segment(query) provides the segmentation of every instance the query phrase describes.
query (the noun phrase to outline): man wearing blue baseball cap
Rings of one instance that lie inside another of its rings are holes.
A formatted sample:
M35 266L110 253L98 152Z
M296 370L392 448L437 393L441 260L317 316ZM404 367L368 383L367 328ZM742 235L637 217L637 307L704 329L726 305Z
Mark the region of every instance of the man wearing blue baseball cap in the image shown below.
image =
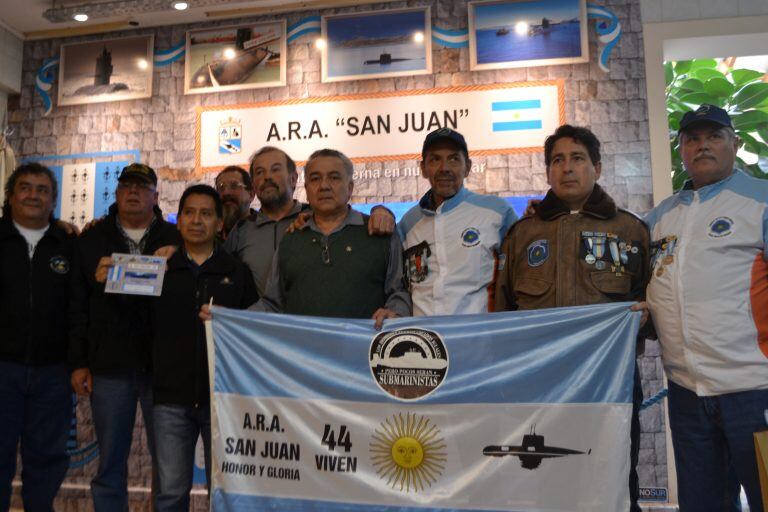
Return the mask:
M470 172L471 164L466 141L460 133L449 128L442 128L427 134L422 150L421 172L431 185L430 189L413 208L408 211L397 227L404 249L406 283L413 298L413 316L481 313L490 311L489 299L492 295L496 264L503 237L517 217L509 204L502 198L474 193L464 188L464 180Z
M763 511L753 433L768 429L768 206L768 182L747 176L733 167L740 142L727 111L712 105L704 105L682 117L679 134L679 153L690 178L680 192L662 202L646 217L657 252L652 261L652 276L647 292L647 300L660 340L664 365L669 382L669 417L677 471L680 512L739 510L739 484L744 487L751 512Z

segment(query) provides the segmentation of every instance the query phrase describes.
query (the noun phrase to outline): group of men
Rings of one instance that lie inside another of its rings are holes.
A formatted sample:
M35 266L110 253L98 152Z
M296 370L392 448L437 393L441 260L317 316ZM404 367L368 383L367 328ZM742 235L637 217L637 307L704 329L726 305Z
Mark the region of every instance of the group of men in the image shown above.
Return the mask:
M752 512L762 510L752 432L768 429L768 184L733 169L739 142L727 113L706 104L682 118L679 149L691 181L642 220L620 208L597 183L601 172L600 142L588 129L564 125L545 141L545 161L550 191L520 221L502 198L473 193L463 186L472 165L464 136L445 127L425 137L420 167L431 188L397 225L388 209L376 207L368 217L352 209L353 164L344 154L328 148L314 152L303 167L308 205L292 199L298 178L295 162L281 149L266 146L252 156L249 170L228 166L216 178L216 188L193 184L181 196L176 227L164 221L157 205L157 176L152 168L135 163L122 170L110 214L76 239L51 218L57 190L54 174L38 164L22 164L9 179L0 230L0 326L0 386L10 405L1 412L0 510L8 509L18 443L21 439L23 498L28 510L48 510L67 469L65 445L70 416L69 385L90 399L101 459L91 488L96 511L127 510L127 463L137 403L142 407L154 469L157 510L188 510L195 442L202 436L210 472L210 412L207 363L202 319L211 317L207 304L271 312L373 319L376 329L393 316L469 314L631 301L644 316L637 352L646 336L658 335L670 384L669 405L681 511L739 510L739 487L744 486ZM152 254L170 254L161 296L153 298L103 293L113 253ZM637 511L638 411L642 393L636 371L631 443L630 510ZM262 204L259 211L249 209L255 195Z

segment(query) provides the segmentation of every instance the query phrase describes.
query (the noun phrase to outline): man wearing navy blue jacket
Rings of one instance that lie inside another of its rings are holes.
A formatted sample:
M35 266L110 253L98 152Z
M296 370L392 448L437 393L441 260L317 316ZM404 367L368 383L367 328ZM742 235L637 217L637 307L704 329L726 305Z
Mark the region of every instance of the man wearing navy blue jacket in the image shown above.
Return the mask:
M223 225L223 205L218 193L208 185L193 185L184 192L179 203L177 226L182 238L182 245L169 260L161 295L152 301L153 413L156 451L159 476L159 492L156 499L157 512L187 511L189 506L195 446L199 435L203 439L207 477L210 483L211 424L208 362L204 324L198 317L201 306L210 302L220 306L243 309L257 301L258 297L251 273L247 266L216 245L216 238Z

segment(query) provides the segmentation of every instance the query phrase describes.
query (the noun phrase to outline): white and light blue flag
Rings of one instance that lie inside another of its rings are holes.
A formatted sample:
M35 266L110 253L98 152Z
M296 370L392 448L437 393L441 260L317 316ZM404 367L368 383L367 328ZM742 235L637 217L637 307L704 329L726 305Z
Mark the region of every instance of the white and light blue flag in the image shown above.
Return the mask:
M261 510L288 511L543 511L615 512L628 509L629 443L635 343L641 313L629 312L630 302L605 305L523 312L387 320L383 331L374 331L371 321L332 319L246 312L215 308L208 328L213 400L213 468L212 511L225 512Z

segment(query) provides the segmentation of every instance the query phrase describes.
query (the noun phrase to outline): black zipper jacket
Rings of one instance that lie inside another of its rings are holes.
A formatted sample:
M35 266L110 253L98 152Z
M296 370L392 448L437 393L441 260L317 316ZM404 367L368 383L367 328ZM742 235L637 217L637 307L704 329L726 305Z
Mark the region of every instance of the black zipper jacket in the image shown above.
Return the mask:
M117 208L113 203L108 215L78 238L73 265L73 287L70 309L72 328L70 336L69 363L72 368L89 368L93 373L106 374L131 370L151 371L151 333L149 327L149 297L120 294L105 294L105 284L95 282L95 273L99 260L114 253L129 253L125 238L117 226ZM176 226L163 220L161 211L157 207L155 211L156 218L149 231L143 254L150 255L163 246L180 244L180 237Z
M66 362L71 263L75 237L68 235L53 222L37 245L31 262L28 255L28 244L13 223L8 214L0 220L0 359L27 364L38 365Z
M170 404L194 407L209 404L208 362L204 325L198 316L200 307L212 298L215 305L239 309L245 309L259 299L249 268L221 248L217 248L212 256L200 266L195 269L182 248L169 259L161 296L152 299L153 360L153 395L155 404Z

